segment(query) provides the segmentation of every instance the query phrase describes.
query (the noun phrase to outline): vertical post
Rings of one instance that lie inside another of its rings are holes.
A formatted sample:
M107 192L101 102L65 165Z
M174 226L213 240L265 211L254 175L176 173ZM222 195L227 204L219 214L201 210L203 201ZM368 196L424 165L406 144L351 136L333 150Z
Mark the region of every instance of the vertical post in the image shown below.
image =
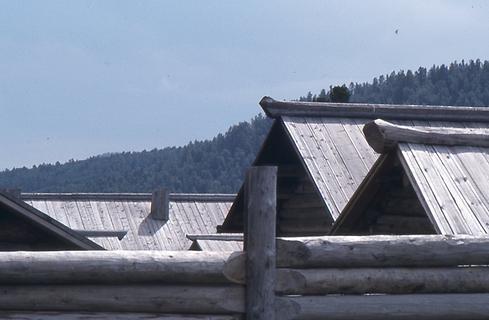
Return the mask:
M169 221L169 190L163 188L157 190L153 192L152 196L151 209L151 217L156 220Z
M246 265L246 320L275 320L275 295L274 290L275 286L276 246L276 213L277 167L267 166L249 168L245 183L245 233L244 237L247 260Z

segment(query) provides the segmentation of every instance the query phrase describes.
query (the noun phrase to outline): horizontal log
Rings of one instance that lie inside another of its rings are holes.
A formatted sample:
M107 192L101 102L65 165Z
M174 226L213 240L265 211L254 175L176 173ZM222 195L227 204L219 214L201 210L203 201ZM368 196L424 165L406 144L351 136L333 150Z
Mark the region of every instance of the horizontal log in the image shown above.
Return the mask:
M353 296L342 296L336 295L326 296L278 297L279 304L289 307L284 308L285 312L278 310L279 314L278 318L285 320L349 320L354 319L363 320L406 320L410 319L423 320L470 320L487 319L489 312L489 294L414 294L410 295L375 295Z
M268 97L263 97L260 104L267 116L274 118L278 118L284 116L309 117L340 117L355 118L380 119L417 120L450 121L489 122L489 108L483 107L449 106L407 105L379 104L341 103L334 103L326 102L322 103L316 102L278 101Z
M399 142L411 143L456 146L454 145L481 147L489 147L489 131L482 132L481 129L477 132L469 129L413 127L398 125L379 119L366 123L363 129L366 139L370 146L378 153L385 153L397 146Z
M301 209L308 208L323 208L322 215L327 215L326 209L324 209L324 205L322 199L316 194L307 194L305 195L297 195L281 203L281 208L297 208Z
M277 269L277 275L276 292L283 294L313 295L318 294L358 294L375 293L398 294L421 293L480 293L489 292L489 267L456 267L452 268L366 268L344 269L335 268L325 269Z
M277 277L275 291L280 294L308 295L321 294L354 294L377 293L397 294L420 293L480 293L489 292L489 267L454 267L450 268L339 268L317 269L293 269L281 268L277 269ZM244 254L235 254L226 265L224 273L229 280L237 284L245 284Z
M226 283L227 281L222 272L225 262L231 253L221 252L201 252L179 251L175 252L149 251L59 251L55 252L0 252L0 284L22 283L28 284L83 283L123 283Z
M244 312L244 287L231 285L225 286L202 286L126 285L105 286L101 285L35 285L15 286L0 286L0 310L5 311L9 310L18 311L59 311L88 312L123 312L201 314L232 314Z
M277 267L303 268L352 267L424 267L470 265L489 265L489 237L428 235L410 235L406 236L338 236L291 238L277 238Z
M212 320L242 320L242 315L195 315L173 314L161 314L139 313L117 313L115 312L109 313L97 312L99 313L89 312L80 312L76 313L72 312L17 312L19 311L8 312L0 311L0 319L13 320L134 320Z

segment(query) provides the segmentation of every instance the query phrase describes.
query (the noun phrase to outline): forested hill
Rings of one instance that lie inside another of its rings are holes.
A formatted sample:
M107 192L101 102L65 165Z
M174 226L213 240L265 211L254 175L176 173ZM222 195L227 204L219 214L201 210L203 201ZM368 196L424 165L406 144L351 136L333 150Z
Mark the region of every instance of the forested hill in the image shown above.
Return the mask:
M209 141L198 141L190 143L186 146L139 152L128 152L94 157L79 161L73 161L63 164L45 164L29 168L21 168L0 172L0 187L20 187L23 191L36 192L148 192L159 186L165 186L176 192L236 192L242 181L244 171L251 163L270 126L270 120L258 116L250 122L244 122L230 128L225 134L221 134ZM350 84L351 102L462 105L489 106L489 62L471 61L418 69L414 71L401 71L381 76L368 83ZM317 94L310 93L299 100L317 101L327 100L328 94L325 89Z

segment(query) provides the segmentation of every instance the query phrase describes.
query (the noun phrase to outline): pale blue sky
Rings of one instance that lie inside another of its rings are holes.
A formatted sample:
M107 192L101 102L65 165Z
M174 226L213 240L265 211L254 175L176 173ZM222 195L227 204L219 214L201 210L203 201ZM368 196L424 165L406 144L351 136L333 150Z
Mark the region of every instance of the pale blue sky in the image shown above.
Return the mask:
M0 140L2 147L0 169L40 163L78 159L106 152L132 151L184 144L190 140L210 138L237 122L249 119L260 111L257 103L264 94L283 99L292 99L333 84L367 81L375 76L395 70L415 68L465 59L489 59L489 4L484 1L346 1L201 1L13 1L0 1Z

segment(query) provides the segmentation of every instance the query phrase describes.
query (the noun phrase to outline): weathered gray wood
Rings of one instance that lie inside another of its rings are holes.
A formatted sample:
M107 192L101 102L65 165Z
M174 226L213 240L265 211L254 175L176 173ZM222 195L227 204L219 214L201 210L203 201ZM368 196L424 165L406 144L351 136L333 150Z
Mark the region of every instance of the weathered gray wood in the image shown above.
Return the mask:
M165 221L169 220L169 194L170 194L168 189L163 188L156 190L152 193L151 208L151 217L156 220L160 220Z
M128 201L151 201L152 197L152 193L22 193L20 197L24 200L56 200L60 201L75 200L98 200L115 201L119 200ZM236 196L236 194L215 194L207 193L203 194L197 193L170 193L169 197L171 201L185 201L232 202Z
M76 313L72 312L56 312L52 311L38 312L19 312L14 311L10 312L0 311L0 319L15 320L134 320L213 320L242 320L242 315L190 315L180 314L138 313L96 312L80 312Z
M341 269L337 268L323 269L277 269L276 292L282 294L306 295L337 294L356 294L375 293L398 294L421 293L482 293L489 292L489 267L456 267L454 268L369 268Z
M363 130L366 139L370 146L378 153L385 153L397 146L399 142L425 144L434 145L446 145L453 146L455 145L481 147L489 147L489 133L486 129L485 133L481 131L477 132L473 130L453 128L440 128L418 127L412 127L395 124L379 119L366 123Z
M489 294L412 294L408 295L366 295L348 296L338 295L324 296L280 297L277 302L288 307L285 312L280 312L276 317L285 320L349 320L354 319L363 320L441 320L472 320L487 319L489 312Z
M120 240L122 240L127 233L129 231L123 230L86 230L72 229L77 232L81 235L88 237L116 237Z
M489 267L478 267L406 268L361 268L295 269L279 268L276 272L276 281L275 292L282 294L308 295L321 294L354 294L377 293L399 294L416 293L480 293L489 292ZM232 282L238 284L245 284L245 254L236 253L225 263L224 274Z
M186 238L193 241L198 240L204 240L225 241L244 241L243 234L228 234L222 233L224 234L188 234L187 233Z
M189 285L185 286L129 285L103 286L97 285L70 285L18 286L0 286L0 309L4 311L10 310L19 311L46 311L131 312L201 314L227 314L244 313L244 288L240 286L199 286Z
M274 291L275 281L275 263L276 211L277 177L277 167L272 167L264 166L262 167L251 167L248 172L245 183L245 215L246 219L245 230L245 249L247 253L246 272L247 276L246 297L246 316L248 320L275 320L275 295Z
M456 236L428 235L410 236L335 236L300 238L277 238L277 266L282 267L307 268L345 267L413 267L475 265L484 265L489 264L489 237Z
M330 117L380 119L417 120L464 121L489 122L489 109L484 107L446 106L414 105L369 104L349 103L333 103L327 102L323 103L313 102L282 101L278 101L269 97L263 97L260 104L267 116L274 118L285 116L304 117Z
M57 252L0 252L0 284L7 284L19 283L28 284L81 283L114 283L118 284L133 283L228 283L222 272L226 261L231 252L147 251L59 251Z

